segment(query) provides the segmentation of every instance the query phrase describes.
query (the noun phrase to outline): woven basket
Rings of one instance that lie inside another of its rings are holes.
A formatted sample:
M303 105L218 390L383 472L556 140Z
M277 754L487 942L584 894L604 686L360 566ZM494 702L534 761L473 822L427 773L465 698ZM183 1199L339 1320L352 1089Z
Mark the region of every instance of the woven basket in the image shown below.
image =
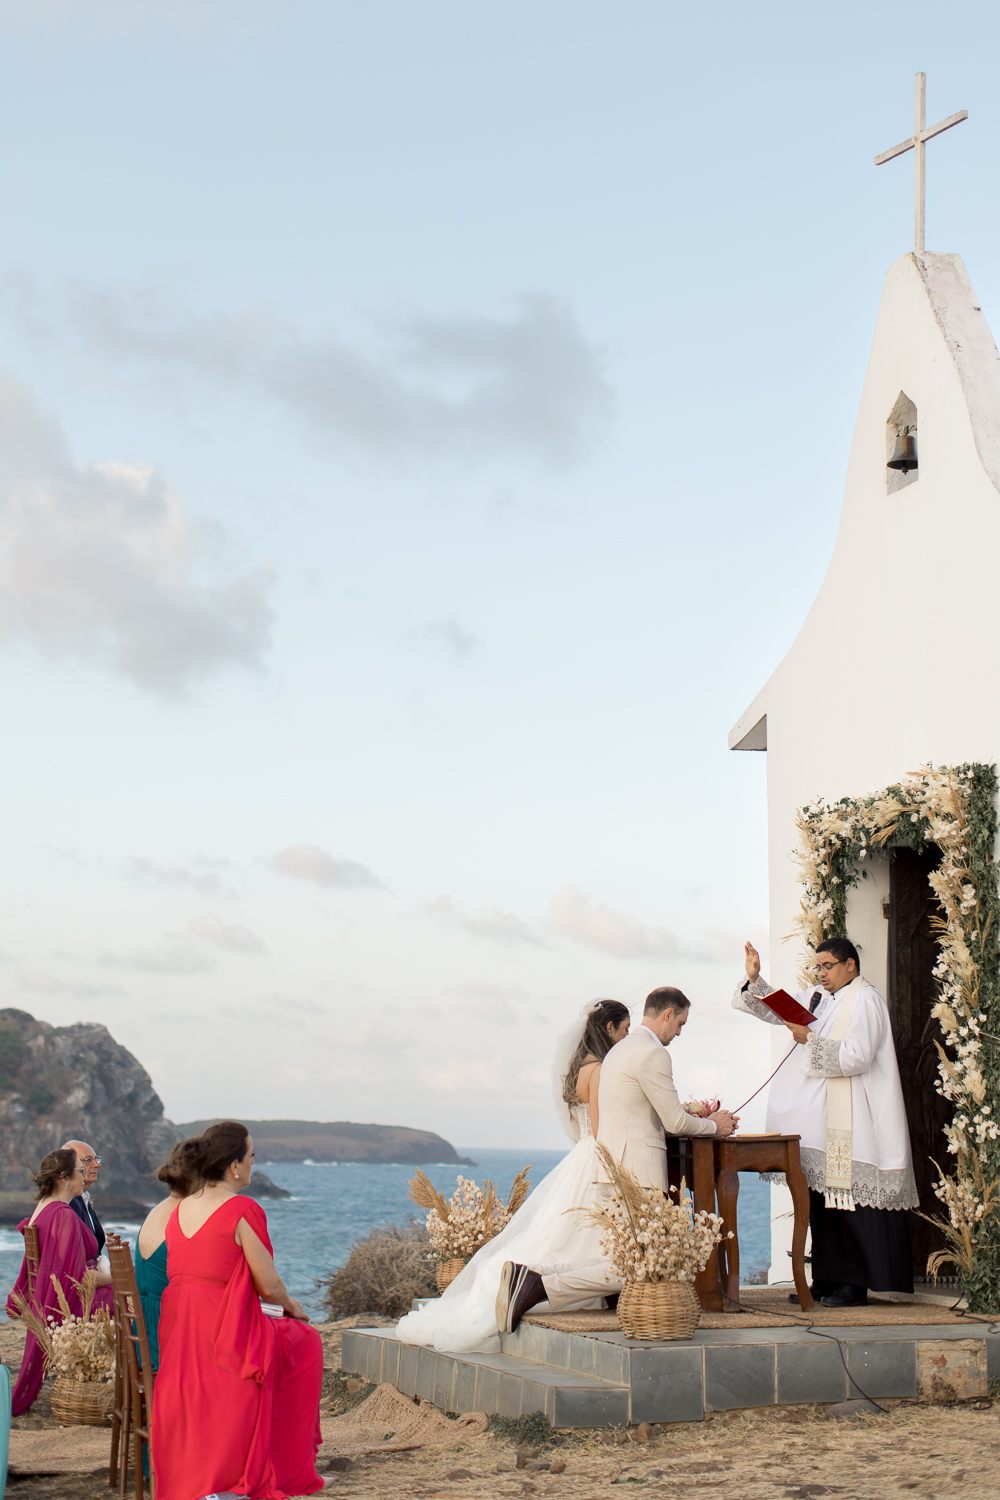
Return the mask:
M642 1340L682 1340L691 1338L700 1318L700 1303L691 1283L674 1281L626 1283L619 1297L617 1309L619 1323L626 1338Z
M453 1258L439 1262L436 1272L436 1281L439 1293L443 1294L447 1287L460 1273L464 1268L467 1262L462 1258Z
M111 1426L114 1401L114 1382L87 1382L74 1380L61 1374L55 1381L50 1396L51 1413L54 1420L63 1425Z

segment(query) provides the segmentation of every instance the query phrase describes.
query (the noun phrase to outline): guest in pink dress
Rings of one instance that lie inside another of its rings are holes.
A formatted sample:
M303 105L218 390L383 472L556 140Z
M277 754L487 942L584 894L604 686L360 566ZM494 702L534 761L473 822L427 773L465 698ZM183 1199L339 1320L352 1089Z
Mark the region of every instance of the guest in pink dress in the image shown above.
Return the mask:
M82 1303L77 1285L90 1270L98 1289L93 1302L94 1311L102 1307L111 1312L113 1300L109 1274L97 1270L98 1243L96 1237L69 1206L70 1200L83 1192L84 1172L74 1150L64 1149L47 1154L35 1176L38 1204L31 1217L17 1226L22 1234L29 1223L38 1229L40 1262L30 1305L41 1318L62 1321L62 1314L52 1277L57 1278L73 1314L82 1313ZM44 1352L29 1329L18 1379L12 1391L12 1415L26 1414L36 1398L44 1378ZM25 1260L5 1309L9 1317L16 1320L21 1314L14 1294L29 1303L27 1265Z

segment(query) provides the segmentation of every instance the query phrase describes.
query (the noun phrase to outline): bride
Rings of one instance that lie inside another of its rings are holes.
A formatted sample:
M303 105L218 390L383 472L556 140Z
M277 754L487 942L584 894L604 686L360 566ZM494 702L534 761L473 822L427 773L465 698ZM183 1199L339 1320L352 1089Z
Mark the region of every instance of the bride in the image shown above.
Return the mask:
M600 1230L581 1215L566 1211L596 1201L595 1139L598 1127L598 1086L603 1058L629 1031L629 1011L625 1005L606 998L586 1007L582 1015L560 1038L553 1064L553 1094L560 1120L575 1147L535 1188L507 1226L476 1253L442 1295L403 1317L397 1326L399 1341L451 1352L475 1349L491 1352L499 1350L495 1307L504 1262L512 1261L553 1272L600 1258Z

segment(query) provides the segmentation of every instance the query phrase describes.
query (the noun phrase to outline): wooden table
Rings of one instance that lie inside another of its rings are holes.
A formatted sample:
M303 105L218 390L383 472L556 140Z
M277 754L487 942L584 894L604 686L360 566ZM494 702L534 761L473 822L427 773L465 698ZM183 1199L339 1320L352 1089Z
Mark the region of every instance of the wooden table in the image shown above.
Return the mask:
M720 1137L667 1137L668 1188L679 1188L682 1178L692 1198L694 1211L718 1212L723 1219L723 1242L714 1248L703 1271L697 1274L694 1286L704 1311L738 1311L739 1289L739 1251L737 1206L740 1171L784 1172L793 1198L794 1218L792 1253L793 1280L803 1309L810 1310L814 1303L805 1272L804 1253L809 1217L809 1190L799 1159L799 1136L773 1134ZM724 1237L732 1230L733 1240Z
M723 1310L735 1310L733 1303L739 1300L739 1248L737 1210L740 1172L784 1172L793 1201L794 1217L792 1248L792 1270L795 1287L803 1310L810 1310L814 1304L805 1270L804 1257L806 1234L809 1222L809 1188L800 1163L799 1135L737 1135L726 1138L707 1138L706 1143L711 1145L717 1209L723 1220L723 1237L716 1254L718 1283L721 1289ZM726 1238L731 1230L733 1239Z

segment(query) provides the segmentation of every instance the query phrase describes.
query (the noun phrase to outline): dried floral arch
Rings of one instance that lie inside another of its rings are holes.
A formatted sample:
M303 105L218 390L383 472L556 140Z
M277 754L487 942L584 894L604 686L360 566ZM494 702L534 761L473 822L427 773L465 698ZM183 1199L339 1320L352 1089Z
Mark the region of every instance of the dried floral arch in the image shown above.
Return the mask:
M950 1259L960 1268L970 1312L1000 1312L1000 1133L997 1108L1000 1073L1000 900L995 856L997 775L995 765L974 763L951 767L925 767L869 798L814 801L797 814L800 842L796 855L804 888L796 929L806 941L802 977L806 984L816 983L815 948L824 938L846 934L847 892L867 875L865 860L890 845L922 851L932 844L941 851L941 862L927 877L943 912L936 924L940 956L933 973L940 989L932 1014L939 1024L937 1089L955 1106L952 1122L945 1127L948 1153L955 1158L953 1175L942 1175L935 1191L948 1213L940 1222L950 1249L932 1258L931 1270Z

